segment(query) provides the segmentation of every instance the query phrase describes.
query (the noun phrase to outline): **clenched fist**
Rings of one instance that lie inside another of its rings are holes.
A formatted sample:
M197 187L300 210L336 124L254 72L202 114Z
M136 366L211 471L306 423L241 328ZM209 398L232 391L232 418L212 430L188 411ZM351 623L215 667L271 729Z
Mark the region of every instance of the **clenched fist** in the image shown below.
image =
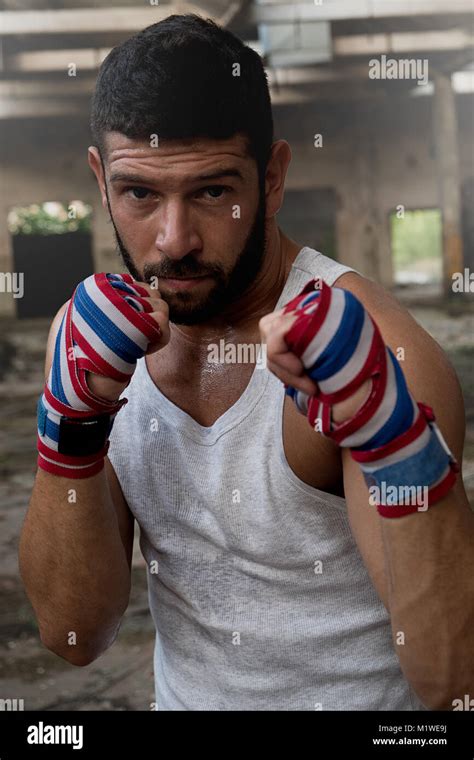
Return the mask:
M267 366L286 386L290 386L312 397L317 393L318 385L309 377L302 361L289 347L285 337L302 313L293 311L285 313L285 307L269 314L260 319L259 326L262 342L266 343L267 349ZM352 416L366 399L371 388L371 380L367 379L348 399L332 405L332 420L336 423L342 422Z
M55 338L52 362L43 393L38 403L38 466L52 474L74 478L90 477L101 471L108 446L108 440L115 416L128 399L120 397L134 373L138 359L163 347L170 339L167 304L161 299L159 292L148 285L136 282L129 274L111 274L99 273L89 277L79 283L65 309Z
M150 309L149 316L154 319L161 333L160 337L156 340L150 343L145 353L146 355L154 353L162 348L168 343L170 338L169 317L169 309L168 305L161 297L159 290L141 282L134 282L134 287L138 287L148 295L141 295L141 301L149 304ZM101 397L111 400L115 400L119 398L129 381L122 382L98 375L92 372L87 372L86 377L87 383L92 392Z

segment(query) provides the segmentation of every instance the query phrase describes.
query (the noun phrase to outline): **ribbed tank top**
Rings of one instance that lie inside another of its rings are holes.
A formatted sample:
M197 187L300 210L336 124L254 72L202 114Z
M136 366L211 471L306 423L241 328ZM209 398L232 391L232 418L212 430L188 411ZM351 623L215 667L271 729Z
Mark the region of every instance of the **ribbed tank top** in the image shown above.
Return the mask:
M147 565L149 603L156 630L154 661L157 710L424 710L403 675L393 646L388 614L375 591L349 527L345 500L307 485L294 474L285 458L282 435L284 385L267 369L257 365L243 394L211 427L202 426L163 395L154 383L142 358L124 395L130 400L115 418L109 455L130 509L140 527L140 546ZM309 279L320 276L331 286L342 273L352 270L305 246L296 257L276 308L297 295Z

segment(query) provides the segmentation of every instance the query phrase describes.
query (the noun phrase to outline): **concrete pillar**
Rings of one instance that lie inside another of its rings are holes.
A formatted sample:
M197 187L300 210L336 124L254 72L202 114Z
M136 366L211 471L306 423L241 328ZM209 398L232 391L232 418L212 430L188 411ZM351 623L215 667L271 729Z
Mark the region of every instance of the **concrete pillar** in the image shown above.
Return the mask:
M0 202L0 273L4 275L8 273L13 273L14 268L12 239L8 227L7 221L9 206L4 197ZM0 316L14 316L16 313L16 300L11 292L4 286L7 282L3 276L0 279Z
M393 283L393 274L390 245L389 222L379 204L379 194L377 184L378 171L376 131L376 113L367 105L365 114L355 109L352 131L352 153L348 159L351 168L347 175L347 181L338 190L341 203L338 211L336 228L338 259L355 268L367 277L377 281L386 287L391 287Z
M452 296L452 275L456 272L463 272L462 216L459 163L457 117L455 96L449 75L436 73L434 78L435 90L433 101L433 125L439 198L439 204L442 211L443 229L443 289L446 297Z

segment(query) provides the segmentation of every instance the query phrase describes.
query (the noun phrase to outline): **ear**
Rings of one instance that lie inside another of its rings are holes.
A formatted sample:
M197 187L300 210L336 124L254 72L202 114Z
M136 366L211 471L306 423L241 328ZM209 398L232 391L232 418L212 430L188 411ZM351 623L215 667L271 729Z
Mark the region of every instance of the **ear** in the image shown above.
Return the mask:
M284 186L288 167L292 158L290 146L286 140L279 140L273 143L270 158L267 166L265 178L266 214L267 219L275 216L282 206L284 194Z
M101 158L98 148L94 146L89 146L88 151L88 162L97 180L102 199L102 204L105 210L108 209L105 180Z

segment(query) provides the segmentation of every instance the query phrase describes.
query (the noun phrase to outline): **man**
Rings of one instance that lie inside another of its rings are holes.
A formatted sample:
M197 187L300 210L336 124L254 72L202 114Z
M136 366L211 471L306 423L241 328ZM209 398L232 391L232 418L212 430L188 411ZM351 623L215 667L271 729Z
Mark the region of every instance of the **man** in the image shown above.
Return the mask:
M134 518L139 525L141 548L147 563L150 605L157 632L154 662L157 709L270 710L452 709L452 701L474 689L474 522L459 474L464 434L463 402L457 378L439 347L384 288L287 237L276 223L291 153L285 140L274 141L269 91L259 57L228 32L194 15L171 16L116 47L101 66L92 108L93 145L88 156L130 275L96 275L82 282L54 320L48 344L45 389L38 407L39 470L21 538L20 567L45 646L76 665L87 665L113 643L129 598ZM210 361L217 347L259 347L262 337L267 347L267 369L256 352L250 361ZM426 497L420 503L399 494L405 486ZM439 430L422 403L433 407Z

